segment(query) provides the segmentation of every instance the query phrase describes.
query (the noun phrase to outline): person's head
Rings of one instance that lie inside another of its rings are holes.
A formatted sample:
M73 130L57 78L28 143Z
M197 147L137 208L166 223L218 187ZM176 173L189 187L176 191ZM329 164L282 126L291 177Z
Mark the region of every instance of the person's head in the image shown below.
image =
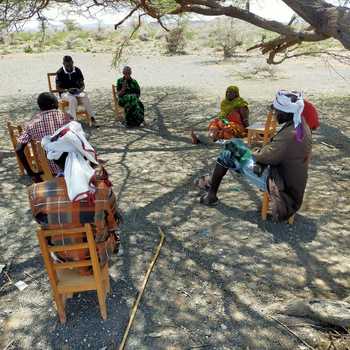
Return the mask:
M236 86L229 86L226 91L226 99L230 101L232 101L236 98L239 97L239 88Z
M293 118L294 114L292 113L288 113L274 108L275 112L276 119L279 124L283 124L284 123L293 121Z
M130 67L129 66L125 66L123 69L123 75L126 79L130 79L131 77L132 71Z
M39 95L37 99L37 103L41 111L45 111L55 109L59 108L58 107L58 102L57 97L53 94L49 92L44 92L40 94Z
M63 59L63 65L66 71L68 72L72 72L74 67L74 63L72 57L70 56L64 56Z
M289 108L288 104L294 104L297 102L298 98L299 97L295 94L284 91L282 96L288 99L288 103L287 104L285 100L282 105L279 98L279 93L281 96L281 92L278 93L274 102L272 106L271 106L275 111L276 119L279 124L282 124L288 122L292 122L294 117L294 113L285 111L282 109L287 109Z

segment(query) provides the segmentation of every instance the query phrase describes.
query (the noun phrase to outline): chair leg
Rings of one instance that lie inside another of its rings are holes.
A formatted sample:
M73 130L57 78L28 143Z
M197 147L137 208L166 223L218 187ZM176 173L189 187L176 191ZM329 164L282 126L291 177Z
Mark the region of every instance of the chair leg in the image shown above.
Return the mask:
M65 305L65 301L63 295L54 292L53 295L56 304L57 310L57 311L61 324L63 324L66 322Z
M102 285L99 285L97 288L97 293L100 310L101 316L103 320L106 320L107 318L106 298L106 294L104 288L103 290Z
M267 214L269 207L269 197L267 192L264 192L263 197L262 203L261 216L263 221L265 221L267 218Z

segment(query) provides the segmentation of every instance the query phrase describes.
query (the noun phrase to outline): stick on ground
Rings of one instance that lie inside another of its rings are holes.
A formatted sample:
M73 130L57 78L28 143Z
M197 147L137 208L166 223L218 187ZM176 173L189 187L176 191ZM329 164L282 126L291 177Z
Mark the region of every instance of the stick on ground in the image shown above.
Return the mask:
M315 350L316 349L302 339L294 332L287 326L283 323L277 319L271 316L269 317L279 324L285 328L288 332L294 336L308 348L311 350Z
M154 255L144 278L141 288L133 305L130 316L129 321L120 346L119 345L119 350L123 350L125 347L128 336L130 330L137 311L138 306L142 297L144 290L150 275L152 271L156 261L158 257L165 238L165 236L161 228L159 228L160 235L160 239L155 255Z

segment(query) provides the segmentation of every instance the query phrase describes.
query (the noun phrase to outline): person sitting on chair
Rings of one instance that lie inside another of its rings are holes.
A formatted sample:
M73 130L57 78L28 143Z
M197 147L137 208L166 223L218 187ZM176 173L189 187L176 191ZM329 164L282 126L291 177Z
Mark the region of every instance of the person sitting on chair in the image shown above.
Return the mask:
M208 136L211 141L213 141L236 138L243 138L247 136L247 128L249 125L249 112L248 103L242 98L240 96L239 87L231 85L226 90L225 97L221 102L219 115L215 118L211 120L208 126ZM202 139L204 139L204 143L207 143L203 137L199 138L192 130L191 135L193 144L203 143Z
M87 93L83 91L85 88L84 77L81 71L78 67L74 66L73 60L71 56L63 56L63 65L56 73L56 88L63 100L65 100L69 102L68 113L73 117L74 121L76 118L78 103L80 103L84 106L85 110L93 122L95 122L95 114L92 109Z
M201 204L214 205L218 202L217 193L222 180L229 168L240 172L252 183L264 192L268 191L270 197L272 213L274 220L279 221L287 220L298 211L302 203L308 175L308 169L312 146L312 140L310 128L301 116L304 106L303 96L299 93L282 90L277 93L273 106L277 121L283 126L273 139L259 150L253 150L252 155L241 140L229 141L218 158L209 186L207 194L201 197Z
M44 136L53 134L56 130L69 123L71 119L69 115L58 110L58 101L55 95L45 91L38 96L37 101L40 111L25 127L24 132L19 137L17 141L18 143L16 150L16 152L26 171L29 176L32 177L33 182L40 182L41 180L40 173L36 173L33 171L28 163L25 153L25 148L28 143L32 141L41 141ZM53 174L58 174L59 168L53 162L49 162L50 168Z
M132 71L130 67L126 66L123 70L123 77L117 80L116 86L117 86L118 101L120 106L124 108L125 112L125 121L127 127L137 127L144 123L144 108L143 104L140 100L140 87L137 81L131 77Z
M43 138L42 145L46 152L48 159L54 160L61 170L59 174L53 179L33 185L28 190L31 209L35 219L43 229L65 229L79 227L88 223L92 224L101 265L107 262L110 255L117 250L119 243L119 238L117 231L121 222L121 217L117 210L116 198L112 190L112 185L108 178L108 174L98 162L95 151L86 139L81 126L78 122L72 121L52 135ZM56 256L57 260L68 261L87 259L88 249L63 252ZM65 245L60 236L53 236L51 241L52 245ZM77 237L66 244L81 243L81 238ZM80 273L90 273L85 268Z

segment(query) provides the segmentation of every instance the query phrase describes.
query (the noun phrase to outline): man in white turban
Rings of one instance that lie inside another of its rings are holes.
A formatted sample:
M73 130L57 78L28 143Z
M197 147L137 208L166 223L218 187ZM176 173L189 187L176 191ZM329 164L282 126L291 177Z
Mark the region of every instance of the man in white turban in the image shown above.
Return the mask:
M254 185L263 191L269 191L273 218L277 221L286 220L297 212L301 206L307 181L309 161L311 155L312 143L311 132L301 115L304 107L303 97L301 93L282 90L276 94L273 104L277 121L282 127L268 144L258 150L251 152L243 145L234 140L229 144L225 145L225 148L219 156L213 173L208 191L201 199L201 203L207 205L215 205L218 201L217 193L223 177L226 175L228 169L238 170Z
M119 247L119 237L117 233L121 219L117 211L116 199L106 172L98 163L94 149L86 139L81 126L78 122L73 121L58 130L51 136L43 137L42 145L47 153L48 159L53 160L62 170L54 179L32 185L29 189L29 199L34 217L41 226L46 229L72 228L81 226L87 223L91 223L93 228L101 265L107 262L109 256ZM88 249L83 249L78 251L69 251L59 254L58 258L64 261L87 259ZM52 237L52 243L61 245L73 241L63 242L61 237ZM82 268L81 273L90 273L86 268ZM74 238L74 242L78 243L82 239Z

